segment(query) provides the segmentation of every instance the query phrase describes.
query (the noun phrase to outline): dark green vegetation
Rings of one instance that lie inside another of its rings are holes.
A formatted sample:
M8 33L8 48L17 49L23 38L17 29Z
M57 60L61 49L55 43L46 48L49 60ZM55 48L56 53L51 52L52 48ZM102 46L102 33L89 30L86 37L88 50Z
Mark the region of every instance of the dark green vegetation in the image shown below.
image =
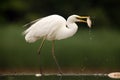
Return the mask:
M102 30L91 30L91 32L89 35L89 30L87 29L80 29L75 36L72 37L68 39L57 41L56 40L55 49L55 54L62 68L67 67L72 68L99 68L116 69L120 67L119 61L120 61L119 55L120 49L120 32L112 30L100 29ZM25 42L24 38L23 34L22 36L23 28L22 27L18 27L14 25L11 25L11 26L3 28L0 29L1 38L0 41L0 68L39 68L39 64L40 64L39 60L39 56L37 53L38 46L40 45L41 40L37 41L36 43L32 43L30 44ZM51 43L50 41L46 41L44 46L43 47L41 54L42 63L43 67L47 68L52 67L53 67L54 69L55 65L53 61L51 53ZM93 37L92 38L92 39L89 38Z
M56 41L55 48L55 54L58 60L58 61L62 68L77 68L81 69L81 71L85 69L111 70L112 72L112 70L120 68L120 26L119 28L120 22L119 23L120 13L120 0L74 0L72 1L60 0L11 0L1 0L0 5L0 58L0 70L6 69L10 69L15 68L19 70L21 68L38 68L40 67L40 63L39 56L37 53L38 46L40 45L41 41L42 40L40 40L35 43L30 44L25 42L24 37L22 33L26 28L21 27L26 23L39 18L53 14L58 14L66 18L72 14L85 15L90 15L93 23L91 31L91 34L87 26L87 25L82 23L78 24L79 28L78 32L72 37L71 38L59 41ZM54 62L53 61L51 53L51 43L50 41L46 41L43 49L42 50L41 59L41 63L44 68L54 68L56 67Z
M21 22L25 23L36 19L41 17L53 14L58 14L65 17L66 18L72 14L84 15L88 15L91 16L93 21L94 21L94 25L100 28L108 27L109 28L116 28L120 29L119 25L120 25L119 21L120 7L120 0L87 0L75 0L71 1L63 0L28 0L2 0L0 3L0 11L1 9L0 16L0 24L11 23L11 22L15 23L17 22Z

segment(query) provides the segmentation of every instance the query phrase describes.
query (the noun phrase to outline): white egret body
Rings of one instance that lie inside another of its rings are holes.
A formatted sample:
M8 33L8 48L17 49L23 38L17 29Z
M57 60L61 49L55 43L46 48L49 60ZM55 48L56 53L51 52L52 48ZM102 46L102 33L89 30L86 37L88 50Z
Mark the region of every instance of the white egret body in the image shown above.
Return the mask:
M72 16L68 17L67 22L62 16L56 15L52 15L45 17L34 21L32 22L36 22L34 24L30 26L27 30L24 31L25 36L25 40L30 43L34 42L39 39L43 38L43 40L39 48L38 52L40 53L40 49L41 49L45 40L49 40L53 41L52 50L52 54L55 61L59 69L59 70L61 74L61 71L56 59L54 53L54 40L59 40L67 38L73 36L76 32L78 28L77 24L74 22L84 22L88 24L88 27L91 27L91 23L90 21L89 17L80 16L76 15L70 15ZM85 19L89 19L89 20L85 21L86 20L81 20L85 18Z

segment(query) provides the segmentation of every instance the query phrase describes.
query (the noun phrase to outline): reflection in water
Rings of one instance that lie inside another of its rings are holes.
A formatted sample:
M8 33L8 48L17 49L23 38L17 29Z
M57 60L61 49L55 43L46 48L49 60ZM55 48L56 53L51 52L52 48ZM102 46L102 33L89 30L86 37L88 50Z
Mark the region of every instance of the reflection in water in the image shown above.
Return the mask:
M92 40L94 36L91 29L89 29L89 39Z
M38 77L36 80L63 80L63 76L41 76L43 77ZM38 78L39 78L40 79L38 79Z
M49 76L45 76L37 77L34 75L29 76L31 75L29 75L25 76L27 75L23 76L20 75L16 76L0 76L0 80L115 80L108 77L109 76L104 75L98 76L100 75L93 75L95 76L91 75L82 75L80 76L81 75L77 76L66 76L68 75L64 76L55 76L53 75Z

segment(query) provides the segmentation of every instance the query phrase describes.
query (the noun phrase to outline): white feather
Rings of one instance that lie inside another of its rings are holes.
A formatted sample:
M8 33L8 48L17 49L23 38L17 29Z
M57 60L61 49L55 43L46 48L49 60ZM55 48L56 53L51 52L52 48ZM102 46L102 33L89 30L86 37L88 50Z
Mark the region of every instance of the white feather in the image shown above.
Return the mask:
M25 38L27 42L35 42L36 40L41 38L42 37L47 36L47 39L50 40L54 38L55 37L55 33L60 29L57 28L60 28L62 26L67 26L65 25L66 23L65 24L66 20L62 17L58 15L52 15L41 19L31 26L25 31L24 32L25 36L26 34Z
M32 43L30 42L34 42L39 39L46 36L46 39L49 40L58 40L67 38L73 36L76 32L78 28L78 26L74 23L78 21L79 20L75 17L80 17L77 15L73 15L69 17L68 16L67 22L62 16L56 15L51 15L46 17L45 17L38 20L37 21L37 22L32 25L26 30L25 30L23 34L25 35L25 37L26 41Z

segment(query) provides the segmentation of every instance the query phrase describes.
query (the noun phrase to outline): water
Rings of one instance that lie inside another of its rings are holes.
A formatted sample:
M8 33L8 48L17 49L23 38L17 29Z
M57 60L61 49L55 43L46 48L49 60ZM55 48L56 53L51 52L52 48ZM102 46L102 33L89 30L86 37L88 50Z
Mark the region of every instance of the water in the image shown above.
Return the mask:
M89 39L92 40L94 36L92 33L92 31L90 27L89 30Z
M116 80L111 78L110 78L105 74L71 74L73 75L69 74L66 74L62 76L58 75L50 75L48 74L44 76L40 76L40 77L35 76L35 74L20 74L14 75L10 74L8 75L2 75L0 76L0 80Z

